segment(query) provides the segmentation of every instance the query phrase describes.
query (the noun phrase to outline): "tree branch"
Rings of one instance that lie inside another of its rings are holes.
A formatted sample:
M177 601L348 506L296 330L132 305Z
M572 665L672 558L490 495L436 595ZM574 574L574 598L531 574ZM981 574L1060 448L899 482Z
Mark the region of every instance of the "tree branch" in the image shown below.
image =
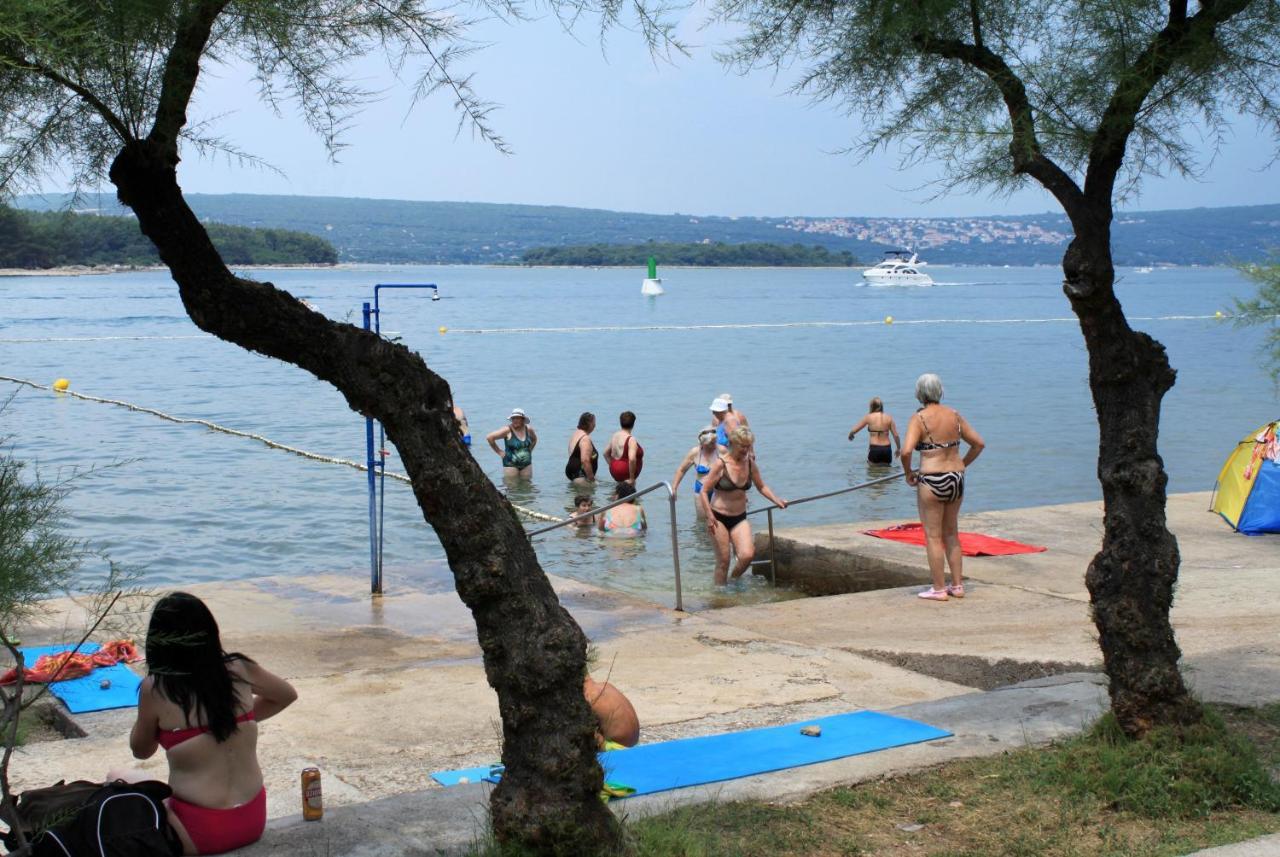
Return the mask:
M930 33L918 33L912 38L918 48L926 54L960 61L982 73L995 85L1002 97L1010 118L1012 137L1009 148L1015 173L1030 175L1056 197L1070 217L1080 211L1085 198L1079 187L1069 174L1043 153L1037 137L1033 110L1023 82L1000 56L980 44L969 44L956 39L946 39ZM974 26L979 27L975 17Z
M154 124L146 140L160 148L174 165L178 162L177 145L180 133L187 120L186 112L196 85L200 70L200 64L211 36L213 24L231 0L195 0L180 17L173 45L166 59Z
M1213 41L1218 27L1248 7L1251 0L1202 0L1200 10L1188 20L1186 0L1171 0L1168 23L1120 76L1115 91L1101 117L1089 156L1084 192L1090 202L1110 207L1116 179L1123 162L1127 144L1145 100L1176 64Z
M117 134L124 144L135 139L127 125L115 112L86 87L58 72L41 64L5 52L4 56L18 69L36 74L72 92L92 108Z

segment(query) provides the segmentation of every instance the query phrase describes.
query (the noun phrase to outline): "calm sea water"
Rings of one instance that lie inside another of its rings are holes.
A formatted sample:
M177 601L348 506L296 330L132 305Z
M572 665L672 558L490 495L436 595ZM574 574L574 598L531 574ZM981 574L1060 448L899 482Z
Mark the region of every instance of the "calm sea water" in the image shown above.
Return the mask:
M383 324L448 379L469 417L483 469L501 483L500 462L479 440L517 406L526 409L540 437L533 483L510 488L514 502L562 516L575 493L562 477L567 441L581 410L598 414L597 446L603 448L621 410L633 409L646 455L641 485L668 478L709 417L707 406L716 393L729 390L757 432L759 462L771 487L788 499L836 489L879 475L865 464L864 434L852 445L845 434L877 394L903 426L914 407L913 380L924 370L942 375L947 396L986 437L989 448L970 474L965 509L983 510L1094 499L1100 495L1095 475L1097 431L1086 381L1086 354L1053 268L934 268L935 288L870 288L851 270L668 270L664 297L640 296L641 271L461 267L363 267L334 270L257 272L333 317L357 322L377 282L435 282L442 294L383 292ZM4 382L16 395L0 417L0 433L47 478L98 467L78 483L69 503L73 534L99 542L117 560L145 565L154 586L277 574L368 573L366 478L360 472L271 450L255 442ZM1 279L0 373L44 383L66 376L77 391L216 422L329 456L364 460L364 426L333 389L292 366L254 355L197 331L183 311L171 280L163 273ZM1135 320L1167 346L1179 381L1164 403L1160 445L1174 491L1209 490L1227 450L1245 433L1275 415L1275 392L1259 361L1262 331L1240 331L1213 319ZM536 541L546 570L672 603L667 504L649 502L650 535L631 542L564 530ZM1231 269L1124 271L1119 293L1131 317L1211 315L1251 288ZM443 556L406 486L387 481L385 547L387 585ZM913 494L898 482L779 513L778 526L914 517ZM720 602L710 586L711 548L692 516L691 482L686 479L678 513L687 607ZM772 597L750 585L727 601ZM470 333L461 331L550 327L574 330ZM802 326L812 322L867 322L859 325Z

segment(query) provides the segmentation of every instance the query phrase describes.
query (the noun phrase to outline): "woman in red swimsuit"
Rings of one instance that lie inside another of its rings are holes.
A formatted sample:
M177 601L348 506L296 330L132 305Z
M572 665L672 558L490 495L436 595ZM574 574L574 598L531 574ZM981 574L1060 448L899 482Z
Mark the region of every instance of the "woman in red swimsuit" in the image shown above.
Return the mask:
M217 623L205 604L193 595L177 591L161 599L155 606L149 626L146 649L149 675L140 688L137 717L130 736L130 746L135 758L148 759L161 747L165 748L173 797L168 802L170 824L182 841L185 855L217 854L247 845L260 839L266 823L266 793L256 753L259 722L277 714L296 699L295 688L242 654L223 651Z

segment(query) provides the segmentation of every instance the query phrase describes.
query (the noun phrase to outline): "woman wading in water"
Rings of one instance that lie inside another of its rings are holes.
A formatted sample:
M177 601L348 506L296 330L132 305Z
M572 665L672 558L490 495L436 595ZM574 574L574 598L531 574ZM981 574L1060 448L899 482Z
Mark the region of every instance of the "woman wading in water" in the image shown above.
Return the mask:
M786 501L776 496L765 482L753 452L754 434L748 427L741 426L728 433L729 452L715 459L704 481L704 490L696 495L706 514L708 530L713 540L716 554L715 583L719 587L727 583L731 548L736 560L731 577L736 579L746 572L755 556L750 524L747 518L747 493L754 484L764 497L782 508L786 508Z
M532 452L537 443L537 436L524 411L520 408L514 408L511 413L508 426L496 430L488 434L486 439L492 450L502 458L503 474L505 478L532 478ZM505 449L499 450L496 441L503 438Z
M901 449L901 442L894 417L884 412L882 400L877 396L870 400L868 412L849 432L848 438L851 442L859 431L866 427L869 438L867 458L869 463L887 465L892 463L894 447ZM892 435L893 444L889 444Z
M576 429L569 440L568 457L565 469L565 476L572 482L584 485L595 482L598 471L599 455L590 437L596 426L596 417L590 412L584 412L580 416Z
M907 484L916 489L918 509L925 535L927 556L932 578L932 588L917 593L919 598L938 601L965 597L962 570L962 552L958 537L958 516L964 493L965 471L981 453L985 445L983 439L954 409L940 404L943 393L942 383L936 374L928 373L919 377L916 384L916 395L922 406L910 419L901 454L901 460ZM912 469L912 453L918 450L920 454L920 467L918 471ZM962 460L958 449L962 440L969 446ZM952 583L946 586L945 570L950 567Z

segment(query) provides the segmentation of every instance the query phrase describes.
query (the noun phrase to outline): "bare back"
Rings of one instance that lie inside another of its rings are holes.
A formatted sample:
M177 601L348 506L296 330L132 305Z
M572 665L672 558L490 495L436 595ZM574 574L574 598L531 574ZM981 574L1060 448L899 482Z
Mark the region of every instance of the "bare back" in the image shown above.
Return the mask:
M912 448L921 454L920 471L924 473L963 471L965 466L960 453L960 444L965 435L963 421L958 412L949 407L934 403L921 408L912 418L912 426L908 434ZM904 453L910 451L904 448Z
M169 767L169 783L177 797L194 804L214 808L237 806L253 799L264 785L257 757L258 724L251 720L238 723L236 731L220 744L209 732L193 736L165 751ZM202 712L197 711L189 719L177 704L161 694L148 679L141 692L149 697L142 706L155 714L156 729L166 731L208 726ZM254 709L253 690L243 662L234 660L228 666L234 678L233 685L236 694L235 711L237 717Z

